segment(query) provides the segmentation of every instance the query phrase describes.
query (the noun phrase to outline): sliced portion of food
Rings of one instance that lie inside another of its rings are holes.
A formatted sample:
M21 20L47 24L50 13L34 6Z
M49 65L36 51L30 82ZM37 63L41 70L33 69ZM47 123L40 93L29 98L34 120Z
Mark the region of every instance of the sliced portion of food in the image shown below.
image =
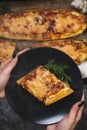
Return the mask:
M66 38L70 37L75 36L81 33L85 30L87 26L86 25L86 19L84 15L75 11L71 10L57 9L30 9L28 10L23 12L17 13L8 13L0 16L0 36L3 37L11 39L16 39L39 40L48 40L57 39Z
M0 63L3 62L8 59L12 56L14 51L16 47L16 44L14 42L10 42L7 40L1 40L0 38Z
M79 64L87 59L87 47L86 43L82 42L84 41L71 39L66 39L64 40L60 40L52 41L42 42L35 44L32 45L32 47L44 47L45 46L54 48L62 51L69 55L77 64Z
M17 80L17 83L20 85L35 97L40 101L42 101L45 105L49 105L69 95L74 92L69 86L69 85L65 83L59 79L52 73L48 70L46 69L42 66L39 66L33 70L29 73L21 78Z

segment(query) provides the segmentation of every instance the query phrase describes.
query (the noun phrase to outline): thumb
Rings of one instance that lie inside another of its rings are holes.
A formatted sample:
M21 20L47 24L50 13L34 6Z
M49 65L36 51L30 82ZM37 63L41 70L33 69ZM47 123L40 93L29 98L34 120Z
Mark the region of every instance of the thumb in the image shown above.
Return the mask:
M72 117L72 120L75 120L76 117L79 109L78 104L81 102L78 102L74 104L71 109L69 113L69 116Z
M69 116L73 118L70 118L75 121L76 125L78 122L81 118L84 107L84 106L79 107L79 104L82 102L80 101L76 103L72 106L72 107L69 113Z
M16 65L18 61L18 56L17 56L11 60L8 64L5 69L5 73L10 74L8 73L12 73L11 72Z
M5 69L5 71L8 75L8 73L12 73L11 72L16 65L18 61L18 56L19 56L30 49L31 48L27 48L23 49L22 51L20 51L17 53L15 58L12 58L12 59L8 64Z

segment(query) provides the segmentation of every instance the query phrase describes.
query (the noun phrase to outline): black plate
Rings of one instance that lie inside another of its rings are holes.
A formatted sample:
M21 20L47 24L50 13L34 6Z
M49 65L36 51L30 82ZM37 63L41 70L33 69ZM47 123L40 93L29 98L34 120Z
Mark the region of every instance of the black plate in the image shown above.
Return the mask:
M71 107L73 104L81 99L83 88L83 80L80 72L76 64L75 63L69 56L62 52L52 48L46 47L40 47L42 48L33 49L26 52L19 57L19 60L16 66L12 72L11 77L6 88L6 94L8 101L12 108L19 116L28 121L33 123L45 125L52 124L57 122L63 118L69 111ZM74 91L74 93L61 100L54 103L52 105L46 106L41 102L39 101L30 94L20 86L16 83L17 78L18 79L29 72L35 68L40 65L45 65L50 59L54 59L60 64L68 64L69 68L67 72L67 73L71 78L72 76L72 82L69 83L71 87Z

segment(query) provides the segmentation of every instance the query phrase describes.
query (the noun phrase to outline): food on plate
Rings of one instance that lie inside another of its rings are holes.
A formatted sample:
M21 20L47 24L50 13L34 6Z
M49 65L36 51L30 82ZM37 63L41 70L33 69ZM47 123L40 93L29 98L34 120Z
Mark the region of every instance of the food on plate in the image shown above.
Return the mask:
M54 48L62 51L69 55L77 64L79 64L86 60L87 60L87 44L84 42L80 40L70 39L63 39L65 40L60 40L50 41L46 41L33 44L32 47L44 47L45 46Z
M0 39L0 63L3 62L8 59L12 56L14 51L16 47L16 44L14 42L10 42L7 40Z
M54 76L56 76L61 80L67 83L71 82L72 80L71 76L68 75L68 73L67 75L65 71L70 68L69 65L68 65L64 63L65 64L60 64L55 61L57 60L52 59L50 60L49 60L47 64L43 65L45 68L54 74L56 75Z
M30 9L26 11L17 13L10 13L4 14L0 16L0 36L3 37L11 39L34 40L50 40L57 39L66 38L70 37L75 36L82 33L86 28L86 19L84 15L78 12L72 10L56 9L42 9L38 8L40 9Z
M41 65L37 67L33 70L21 78L17 80L17 83L20 85L35 97L40 101L42 101L46 106L51 104L69 95L75 91L71 89L69 85L58 78L52 73L44 67Z

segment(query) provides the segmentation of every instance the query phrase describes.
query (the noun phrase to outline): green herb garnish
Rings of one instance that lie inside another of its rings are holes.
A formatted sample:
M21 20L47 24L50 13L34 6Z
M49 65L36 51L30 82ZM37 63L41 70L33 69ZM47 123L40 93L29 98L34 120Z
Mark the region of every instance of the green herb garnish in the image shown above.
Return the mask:
M72 81L70 77L65 73L65 70L69 68L69 66L65 64L61 64L61 65L56 63L56 61L55 60L52 60L48 61L49 62L45 65L44 66L44 67L54 74L61 80L67 83L70 81Z

